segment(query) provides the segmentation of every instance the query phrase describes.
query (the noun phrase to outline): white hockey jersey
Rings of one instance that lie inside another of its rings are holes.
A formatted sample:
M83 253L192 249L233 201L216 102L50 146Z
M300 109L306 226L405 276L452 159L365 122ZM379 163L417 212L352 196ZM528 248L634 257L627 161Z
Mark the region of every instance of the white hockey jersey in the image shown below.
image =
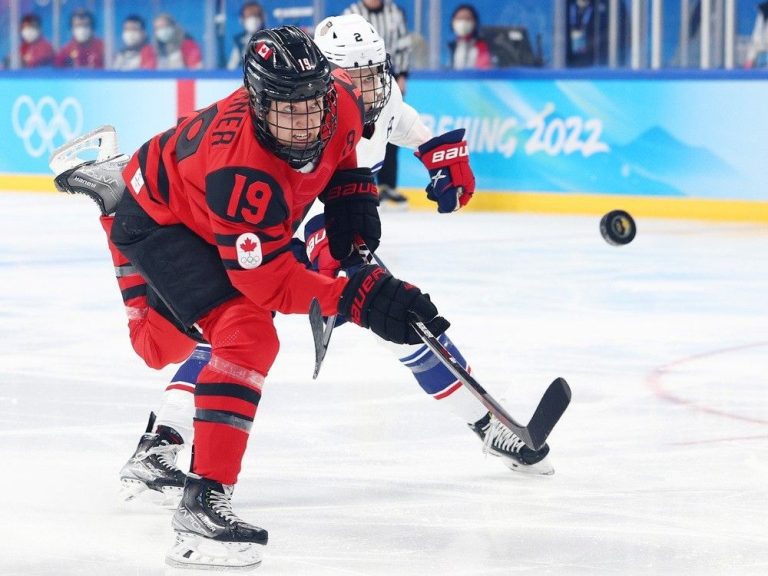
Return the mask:
M428 140L432 138L432 132L420 119L416 110L404 102L399 87L393 78L390 98L375 123L375 128L370 138L363 137L359 142L356 149L358 165L362 167L370 167L374 173L379 171L383 163L388 142L398 146L414 149Z

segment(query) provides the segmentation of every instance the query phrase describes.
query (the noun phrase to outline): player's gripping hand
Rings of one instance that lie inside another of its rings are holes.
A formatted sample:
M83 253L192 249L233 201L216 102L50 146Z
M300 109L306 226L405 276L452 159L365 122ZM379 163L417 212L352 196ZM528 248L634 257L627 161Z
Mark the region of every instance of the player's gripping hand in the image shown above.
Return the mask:
M354 242L360 240L374 252L380 243L381 225L378 212L378 191L374 182L374 178L369 168L357 168L336 172L319 198L324 204L325 225L330 253L336 260L345 261L348 257L357 255Z
M322 275L333 278L337 277L341 267L339 261L331 256L325 225L324 214L318 214L310 219L305 225L304 231L306 255L309 260L312 269L318 272Z
M441 334L451 325L446 319L438 315L437 309L426 294L422 294L419 288L395 278L382 267L373 265L365 265L352 275L344 289L339 304L339 313L358 325L370 329L381 338L399 344L417 344L422 341L408 322L414 317L422 321L435 336Z
M420 146L414 154L425 166L429 172L430 182L426 188L428 199L437 202L439 213L449 213L455 211L464 206L470 201L475 189L475 178L470 166L467 143L464 139L465 129L462 128L445 133L430 140Z

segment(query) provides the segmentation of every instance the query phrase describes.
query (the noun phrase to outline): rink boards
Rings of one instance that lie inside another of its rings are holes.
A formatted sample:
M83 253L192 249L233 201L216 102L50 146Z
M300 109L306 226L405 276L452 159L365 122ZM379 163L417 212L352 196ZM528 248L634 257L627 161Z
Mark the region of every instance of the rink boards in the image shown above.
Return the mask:
M740 73L637 74L598 72L545 73L530 71L511 71L486 74L416 74L408 83L406 98L436 134L464 127L477 180L477 194L470 207L475 210L597 214L618 207L646 216L735 220L768 221L768 193L761 161L768 155L768 117L761 111L768 98L768 76ZM66 77L42 74L0 76L0 104L5 141L0 158L0 190L53 190L46 163L50 152L64 141L106 122L117 128L123 150L132 151L152 135L172 125L178 117L209 104L238 88L240 77L222 73L130 75L105 72ZM427 172L408 150L400 150L399 186L408 194L414 207L432 207L422 192Z

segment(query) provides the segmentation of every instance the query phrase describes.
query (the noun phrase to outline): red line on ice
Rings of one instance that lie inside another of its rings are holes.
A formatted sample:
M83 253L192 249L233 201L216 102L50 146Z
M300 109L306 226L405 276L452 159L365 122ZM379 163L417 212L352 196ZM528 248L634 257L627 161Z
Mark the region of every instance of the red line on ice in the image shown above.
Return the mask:
M737 420L764 425L768 425L768 420L739 415L712 407L701 405L673 393L665 388L662 381L667 372L678 366L714 356L736 352L759 347L768 346L768 342L755 343L705 352L689 356L658 367L651 372L646 381L657 397L670 402L682 405L696 411Z

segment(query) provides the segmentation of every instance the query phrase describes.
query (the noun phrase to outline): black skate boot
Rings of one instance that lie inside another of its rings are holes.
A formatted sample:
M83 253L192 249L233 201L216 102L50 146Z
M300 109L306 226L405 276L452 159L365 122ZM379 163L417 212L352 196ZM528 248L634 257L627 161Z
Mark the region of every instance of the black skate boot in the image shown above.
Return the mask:
M127 502L148 490L162 495L162 499L156 498L162 506L175 508L181 497L186 476L176 465L178 452L183 448L183 438L172 428L160 425L156 433L151 432L155 419L155 414L151 413L146 432L141 438L134 454L120 471L121 495Z
M538 450L534 450L525 445L519 437L493 417L490 412L470 427L483 441L483 449L484 453L500 457L506 466L515 471L532 474L547 475L554 474L554 469L547 457L550 448L546 444Z
M175 542L166 556L166 564L178 567L207 569L238 568L243 569L254 568L261 563L261 546L266 545L268 540L268 532L261 528L248 524L235 515L231 506L232 485L225 485L190 473L187 478L182 499L174 515L172 522L176 537Z
M122 172L129 160L128 156L119 153L115 129L111 126L102 126L60 146L52 153L49 164L55 175L54 185L61 192L73 194L85 194L96 202L104 216L113 214L125 188ZM79 155L86 151L97 152L96 160L86 160Z
M123 193L125 186L122 176L122 170L128 162L128 156L122 155L101 162L89 161L70 169L56 176L54 180L54 184L58 191L73 194L83 194L91 198L98 204L102 214L106 216L114 213L116 207Z

